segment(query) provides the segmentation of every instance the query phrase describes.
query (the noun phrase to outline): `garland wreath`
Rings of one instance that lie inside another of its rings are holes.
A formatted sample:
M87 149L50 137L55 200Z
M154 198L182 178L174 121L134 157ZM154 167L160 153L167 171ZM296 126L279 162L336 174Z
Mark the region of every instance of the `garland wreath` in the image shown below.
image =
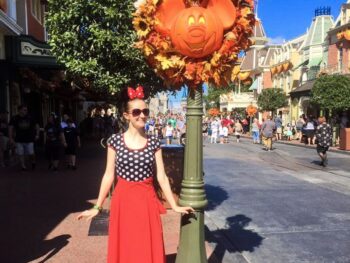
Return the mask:
M165 33L157 28L161 23L158 17L157 12L162 3L170 0L139 0L136 12L134 14L133 25L140 40L134 45L143 51L148 63L165 82L165 84L176 90L181 88L185 84L193 88L202 83L210 83L216 86L226 86L236 78L238 73L235 69L239 53L243 50L247 50L252 44L250 38L253 33L253 28L255 24L254 7L254 0L230 0L236 10L236 16L232 26L223 32L223 40L220 47L210 54L200 58L194 58L182 54L175 48L170 35ZM183 0L187 8L197 6L202 2L198 1Z

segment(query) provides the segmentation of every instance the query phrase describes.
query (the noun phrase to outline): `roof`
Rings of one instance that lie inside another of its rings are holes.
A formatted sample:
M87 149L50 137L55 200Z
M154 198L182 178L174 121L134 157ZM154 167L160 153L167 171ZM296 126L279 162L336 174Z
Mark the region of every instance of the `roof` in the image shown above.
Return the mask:
M294 90L290 92L290 94L294 94L303 92L307 92L311 91L313 87L316 80L310 80L312 81L308 81L303 84L299 86Z
M322 45L325 39L330 28L334 27L334 22L332 17L329 15L322 15L314 18L311 25L310 29L307 33L306 42L305 40L304 49L310 48L308 47L312 46L317 45Z

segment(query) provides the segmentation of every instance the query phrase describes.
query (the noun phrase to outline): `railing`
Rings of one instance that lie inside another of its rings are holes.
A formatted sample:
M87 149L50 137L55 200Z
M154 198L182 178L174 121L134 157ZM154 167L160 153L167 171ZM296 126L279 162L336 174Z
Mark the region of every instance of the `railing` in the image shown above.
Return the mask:
M346 74L350 73L349 67L345 66L346 65L341 66L337 65L329 65L325 66L321 66L320 71L320 73L323 73L331 75L334 74Z

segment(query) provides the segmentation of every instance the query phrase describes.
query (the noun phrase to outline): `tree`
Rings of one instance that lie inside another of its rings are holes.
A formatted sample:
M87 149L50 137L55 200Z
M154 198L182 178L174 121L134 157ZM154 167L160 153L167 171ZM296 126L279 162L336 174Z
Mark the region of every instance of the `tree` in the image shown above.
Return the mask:
M161 81L147 65L140 51L133 47L136 39L136 34L133 28L132 21L132 14L135 9L133 5L134 0L63 0L59 1L55 0L48 0L48 9L47 24L50 38L49 42L52 52L56 57L58 61L66 66L68 72L74 76L87 80L90 85L97 90L107 91L110 93L116 93L126 86L140 84L150 88L152 93L156 92L159 87L163 87Z
M261 93L259 95L257 101L257 103L259 107L262 111L270 111L274 114L275 111L280 108L284 107L288 105L288 100L282 89L272 88L266 88L268 89L263 89Z
M325 75L317 79L312 89L311 94L311 102L318 105L323 109L328 109L332 111L335 110L346 110L350 108L350 80L348 77L341 75Z
M213 85L209 85L208 88L208 95L204 96L204 100L206 104L211 106L214 107L220 108L220 96L222 95L230 92L233 91L234 85L233 87L233 84L227 87L217 87ZM215 105L210 105L213 104Z

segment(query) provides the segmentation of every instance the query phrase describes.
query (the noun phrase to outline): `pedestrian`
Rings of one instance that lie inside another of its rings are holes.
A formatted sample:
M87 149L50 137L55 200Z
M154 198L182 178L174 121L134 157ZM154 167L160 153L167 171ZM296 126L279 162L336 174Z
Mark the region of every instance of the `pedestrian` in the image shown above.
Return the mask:
M52 113L48 118L47 124L44 129L44 141L46 156L49 162L48 170L52 169L53 171L57 171L58 169L59 162L63 148L62 147L66 147L67 146L63 133L63 131L58 120L58 119L54 113Z
M0 167L5 167L5 163L4 159L5 153L9 148L8 128L8 111L5 110L1 110L0 113Z
M276 132L275 136L277 141L282 139L282 135L283 131L282 126L282 116L280 115L278 115L275 119Z
M222 143L226 143L224 144L228 143L228 138L229 130L227 126L223 126L223 132L224 142Z
M77 148L81 148L81 143L80 136L79 132L72 119L68 119L67 122L68 125L63 131L66 143L65 152L67 156L68 168L73 169L71 170L76 170L76 154Z
M237 143L241 142L240 141L240 138L243 131L243 128L241 122L238 120L236 120L234 126L235 134Z
M274 135L274 131L276 128L275 122L273 120L272 122L272 117L269 115L265 121L263 123L261 128L262 138L263 143L265 148L265 150L270 151L272 150L272 139Z
M171 123L172 122L168 122L168 124L167 124L165 133L166 137L166 144L170 145L172 142L174 132L174 128Z
M224 144L224 132L223 127L225 127L221 124L223 123L220 123L219 128L219 140L220 144Z
M16 144L16 151L19 158L22 171L28 170L26 164L26 157L29 156L31 163L31 167L33 171L36 167L36 161L34 149L34 142L39 140L39 125L30 117L28 113L28 109L26 105L20 105L18 108L19 113L10 120L9 127L9 141L11 145Z
M210 143L215 143L216 145L218 136L219 130L219 125L220 125L218 121L215 119L211 124L211 136Z
M252 125L252 131L253 143L255 144L259 144L260 142L260 131L259 122L257 118L254 118Z
M298 139L301 143L302 137L302 130L305 124L306 124L304 119L302 115L301 114L298 120L297 120L296 125L297 141Z
M305 144L309 144L310 145L312 144L315 133L315 124L313 120L312 116L310 116L307 121L304 128L304 132L306 136L307 140L306 142L305 140Z
M165 209L157 198L153 184L153 168L155 163L157 171L157 180L165 196L171 207L175 212L188 214L194 210L190 207L179 207L174 198L170 187L169 180L165 173L159 139L145 133L144 127L149 114L149 110L143 98L143 92L138 92L135 98L131 98L126 103L123 116L129 123L129 129L124 134L114 134L108 142L108 149L106 169L103 177L97 202L94 207L79 214L78 219L85 218L90 219L98 215L102 208L103 203L114 181L115 175L118 175L118 182L112 196L109 217L109 230L107 263L165 263L165 257L160 213L165 213Z
M319 125L318 125L315 133L316 137L317 147L316 147L318 155L320 156L321 160L321 165L325 167L328 165L327 150L328 152L329 148L332 144L332 137L333 137L332 133L332 129L330 125L326 122L326 118L324 117L319 117L318 120Z

